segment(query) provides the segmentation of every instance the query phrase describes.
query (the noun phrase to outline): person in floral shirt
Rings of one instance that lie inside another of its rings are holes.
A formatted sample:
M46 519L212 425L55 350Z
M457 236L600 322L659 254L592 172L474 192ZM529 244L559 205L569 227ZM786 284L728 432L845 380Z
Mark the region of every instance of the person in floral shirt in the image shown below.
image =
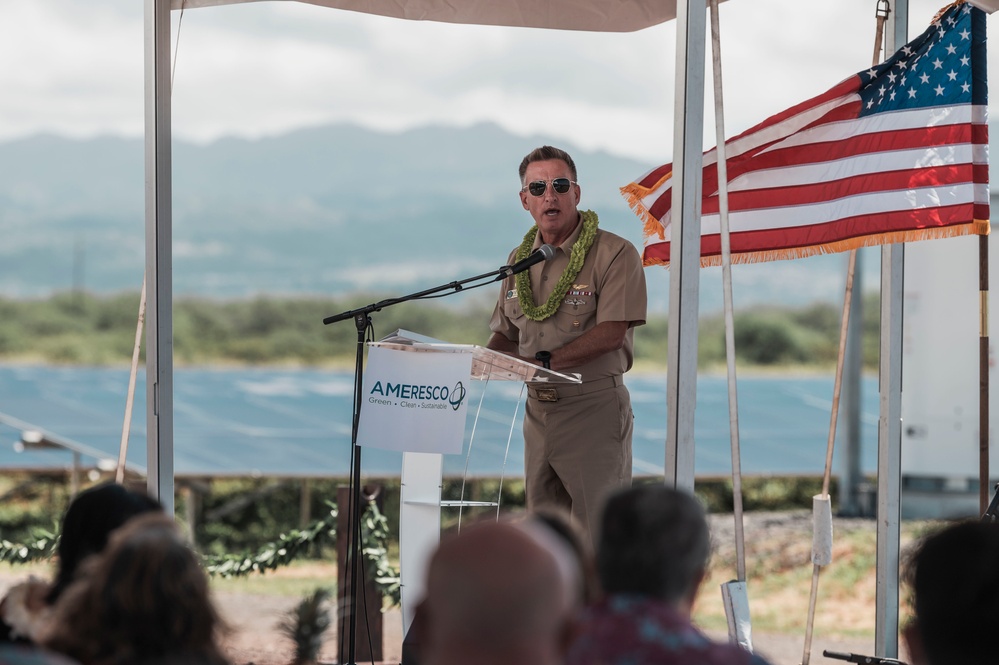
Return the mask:
M564 665L767 665L767 661L735 644L715 642L698 630L691 618L693 603L706 572L710 553L710 534L703 507L692 494L660 485L641 485L617 491L608 498L603 511L597 549L597 568L605 597L582 611L576 632Z

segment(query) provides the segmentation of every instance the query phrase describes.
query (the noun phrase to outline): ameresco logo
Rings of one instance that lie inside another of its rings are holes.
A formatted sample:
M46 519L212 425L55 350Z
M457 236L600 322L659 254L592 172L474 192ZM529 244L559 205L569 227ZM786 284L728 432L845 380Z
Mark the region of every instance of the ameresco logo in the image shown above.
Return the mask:
M466 398L466 390L461 380L452 388L442 385L411 384L376 381L370 392L368 399L369 403L387 406L396 406L406 409L445 409L449 406L456 412Z
M452 391L449 387L441 385L420 385L385 382L384 386L381 381L377 381L371 391L371 395L380 395L384 397L395 397L401 399L447 401Z

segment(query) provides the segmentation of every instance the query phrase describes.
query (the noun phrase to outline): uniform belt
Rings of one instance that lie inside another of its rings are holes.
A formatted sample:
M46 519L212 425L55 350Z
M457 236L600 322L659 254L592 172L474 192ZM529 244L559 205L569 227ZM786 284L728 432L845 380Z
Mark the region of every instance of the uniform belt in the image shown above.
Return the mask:
M624 383L622 376L619 375L579 384L535 385L528 385L529 396L540 401L553 402L563 398L583 395L621 385Z

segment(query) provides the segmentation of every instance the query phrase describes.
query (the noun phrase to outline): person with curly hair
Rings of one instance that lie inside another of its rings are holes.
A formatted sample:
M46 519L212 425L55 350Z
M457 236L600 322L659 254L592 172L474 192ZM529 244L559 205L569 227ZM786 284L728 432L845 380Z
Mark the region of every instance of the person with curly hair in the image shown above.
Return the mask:
M103 483L87 489L76 496L71 502L62 520L56 552L58 565L52 582L33 576L11 588L0 603L0 643L13 642L21 644L32 644L50 619L52 607L78 574L81 563L104 549L112 532L137 515L162 512L162 505L146 493L115 483Z
M69 586L57 604L47 633L42 635L42 644L87 665L144 665L179 662L207 665L227 665L218 640L225 627L211 598L207 578L198 558L181 535L173 519L165 514L150 514L135 518L113 534L104 553L84 563L86 574Z

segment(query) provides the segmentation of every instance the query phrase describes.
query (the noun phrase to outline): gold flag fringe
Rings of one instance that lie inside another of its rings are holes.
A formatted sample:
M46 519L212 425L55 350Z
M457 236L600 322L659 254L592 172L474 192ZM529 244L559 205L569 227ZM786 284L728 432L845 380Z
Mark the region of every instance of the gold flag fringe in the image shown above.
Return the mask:
M731 263L736 264L747 264L771 261L805 258L813 256L843 252L865 247L971 235L990 235L990 224L988 220L974 220L971 222L953 226L897 231L848 239L804 247L789 248L731 254ZM721 266L721 255L701 257L701 267ZM645 266L670 266L668 261L650 258L644 261Z
M653 187L645 187L633 182L619 189L629 206L642 221L644 237L658 236L660 240L665 240L665 228L662 223L651 214L641 201L644 198L662 185L672 175L672 171L661 178Z

